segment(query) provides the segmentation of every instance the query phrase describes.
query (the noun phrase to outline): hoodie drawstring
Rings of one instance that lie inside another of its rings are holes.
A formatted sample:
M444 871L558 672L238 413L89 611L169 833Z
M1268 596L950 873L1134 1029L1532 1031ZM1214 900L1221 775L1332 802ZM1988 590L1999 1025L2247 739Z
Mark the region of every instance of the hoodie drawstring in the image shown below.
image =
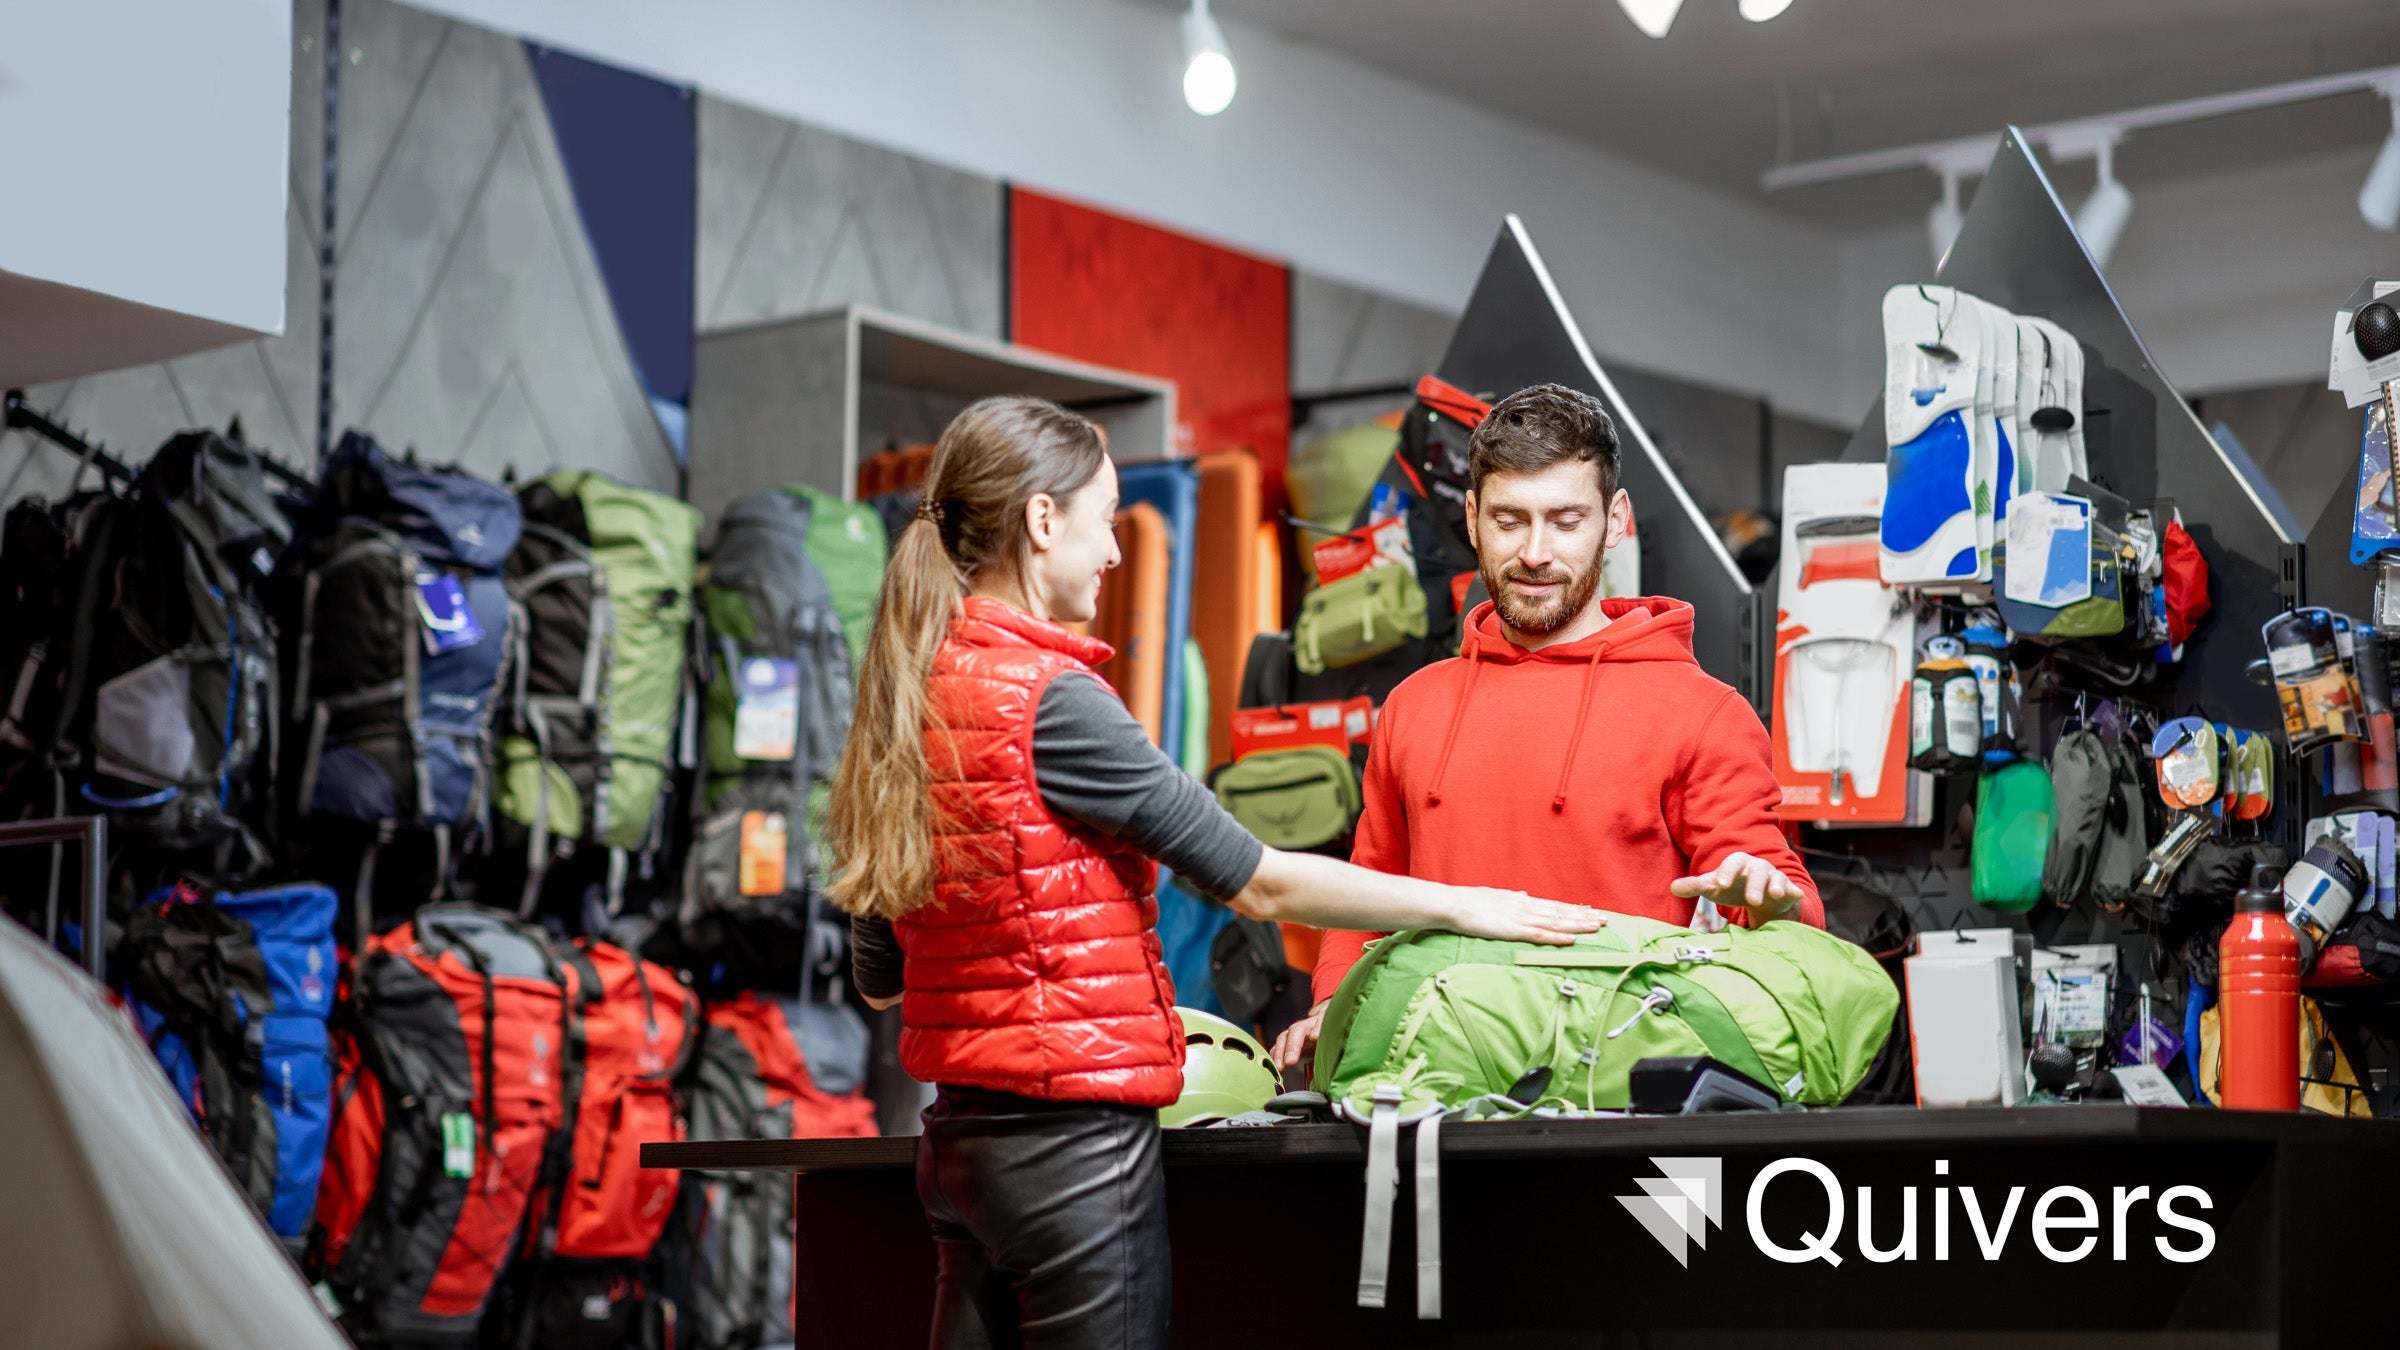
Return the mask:
M1467 708L1471 702L1484 662L1480 656L1469 656L1469 669L1463 694L1455 704L1440 756L1426 799L1428 806L1439 806L1442 800L1440 791Z
M1577 757L1592 700L1601 661L1595 656L1587 664L1575 722L1566 749L1566 755L1555 791L1552 806L1553 813L1562 813L1567 800L1567 788Z

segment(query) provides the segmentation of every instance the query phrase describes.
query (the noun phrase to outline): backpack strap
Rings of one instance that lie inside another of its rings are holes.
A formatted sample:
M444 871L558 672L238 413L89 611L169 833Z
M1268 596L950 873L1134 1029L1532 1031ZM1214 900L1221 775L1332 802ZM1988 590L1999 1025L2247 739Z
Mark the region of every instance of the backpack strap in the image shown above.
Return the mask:
M1398 1182L1398 1141L1403 1094L1395 1084L1381 1084L1375 1090L1369 1127L1369 1145L1360 1267L1356 1301L1359 1307L1380 1308L1386 1306L1393 1213Z
M1417 1316L1421 1319L1437 1319L1441 1316L1442 1294L1442 1271L1440 1229L1440 1128L1445 1112L1437 1110L1418 1124L1415 1145L1415 1182L1417 1258Z

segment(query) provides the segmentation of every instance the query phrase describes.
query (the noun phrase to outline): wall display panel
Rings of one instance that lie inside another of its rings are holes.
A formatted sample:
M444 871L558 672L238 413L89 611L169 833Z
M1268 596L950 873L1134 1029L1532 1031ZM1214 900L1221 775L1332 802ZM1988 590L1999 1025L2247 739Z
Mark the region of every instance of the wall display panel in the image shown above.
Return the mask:
M1246 447L1259 456L1270 484L1279 484L1290 432L1290 285L1288 269L1275 263L1092 208L1013 186L1009 191L1009 284L1011 340L1084 360L1173 379L1179 387L1179 451L1190 454Z
M998 182L705 95L698 98L699 188L695 326L704 333L857 304L987 339L1002 339L1003 190Z

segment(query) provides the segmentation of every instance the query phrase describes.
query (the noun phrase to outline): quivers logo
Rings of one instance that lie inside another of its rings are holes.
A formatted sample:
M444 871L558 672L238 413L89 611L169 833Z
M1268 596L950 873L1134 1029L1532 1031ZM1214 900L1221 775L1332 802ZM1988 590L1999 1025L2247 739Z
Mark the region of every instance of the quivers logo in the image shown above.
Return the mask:
M1721 1158L1685 1157L1654 1157L1649 1160L1663 1175L1636 1179L1645 1194L1615 1197L1678 1262L1688 1268L1691 1244L1705 1249L1708 1229L1722 1225L1723 1163Z
M2041 1255L2054 1263L2073 1264L2099 1254L2105 1236L2108 1260L2124 1261L2145 1235L2162 1259L2182 1265L2203 1261L2215 1250L2216 1231L2196 1214L2214 1210L2214 1199L2198 1185L2175 1185L2154 1192L2150 1186L2112 1186L2104 1196L2073 1184L2048 1187L2027 1204L2029 1186L1980 1188L1972 1185L1901 1186L1897 1197L1868 1184L1848 1190L1830 1167L1811 1158L1782 1158L1762 1167L1746 1189L1745 1226L1753 1248L1778 1263L1844 1264L1843 1236L1851 1235L1850 1251L1873 1264L1921 1260L1951 1261L1954 1231L1972 1233L1973 1248L1986 1261L2001 1261L2013 1236L2024 1231ZM1616 1198L1660 1245L1688 1269L1690 1246L1706 1247L1708 1229L1722 1226L1723 1159L1697 1157L1651 1157L1661 1176L1636 1178L1644 1194ZM1780 1182L1822 1192L1799 1202L1824 1214L1816 1229L1770 1233L1766 1209L1771 1190ZM1920 1244L1920 1190L1930 1191L1929 1243ZM1950 1176L1949 1160L1935 1160L1932 1179Z

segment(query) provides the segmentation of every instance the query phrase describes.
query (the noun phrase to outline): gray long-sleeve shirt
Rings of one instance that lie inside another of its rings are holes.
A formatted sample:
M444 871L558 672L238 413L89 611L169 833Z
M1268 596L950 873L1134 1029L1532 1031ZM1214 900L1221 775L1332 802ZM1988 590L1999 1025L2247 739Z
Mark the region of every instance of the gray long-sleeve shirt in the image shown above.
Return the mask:
M1101 834L1133 845L1174 872L1179 879L1212 899L1228 899L1248 884L1263 854L1263 845L1220 807L1213 795L1154 746L1122 702L1097 681L1079 674L1053 679L1036 710L1033 740L1035 782L1049 810ZM853 978L861 994L879 999L897 996L902 988L902 955L888 920L861 916L852 920Z

